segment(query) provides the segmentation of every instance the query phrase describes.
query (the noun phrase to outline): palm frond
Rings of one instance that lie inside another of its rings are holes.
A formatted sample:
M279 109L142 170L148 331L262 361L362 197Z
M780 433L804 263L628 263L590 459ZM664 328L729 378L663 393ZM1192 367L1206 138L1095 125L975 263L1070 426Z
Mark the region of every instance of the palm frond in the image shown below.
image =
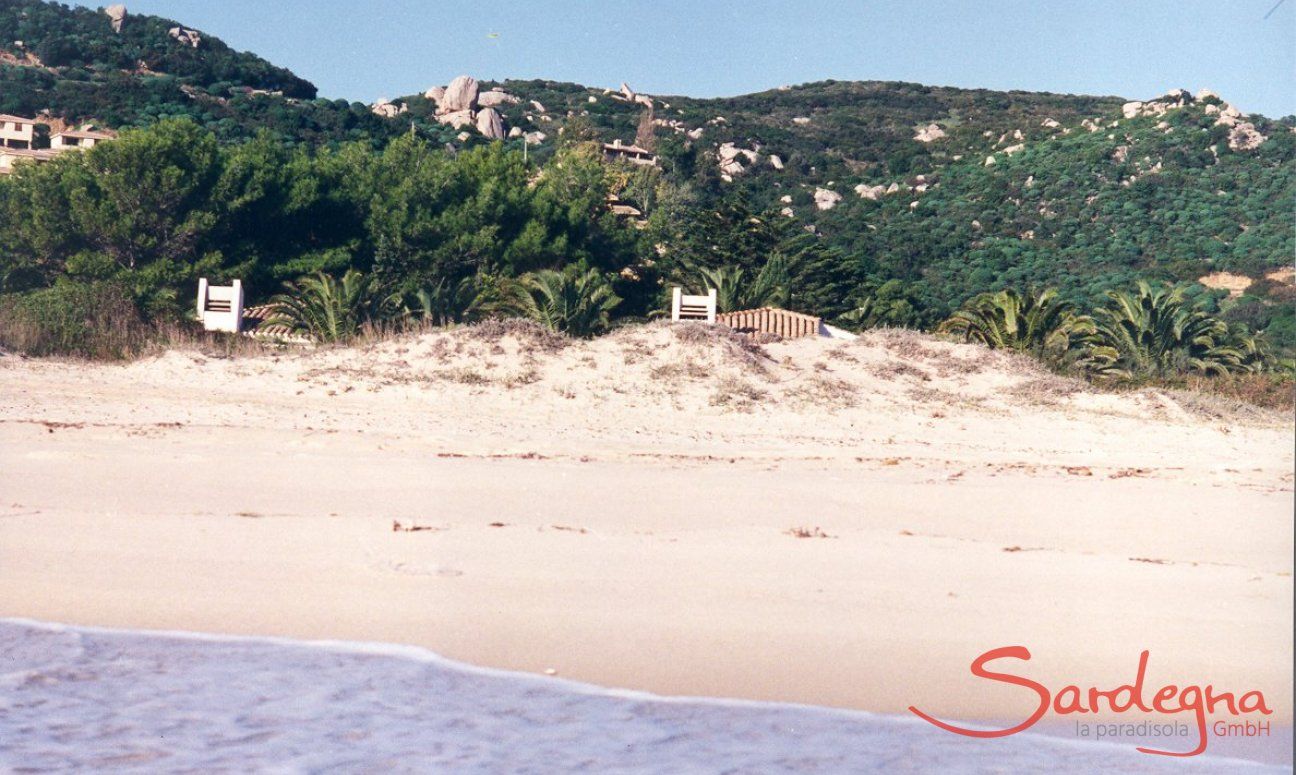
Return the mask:
M390 291L380 282L355 270L348 270L339 280L321 272L284 285L286 291L272 298L275 311L267 322L288 327L292 332L305 335L322 342L342 342L355 338L366 326L388 322L401 316L404 312L398 295Z

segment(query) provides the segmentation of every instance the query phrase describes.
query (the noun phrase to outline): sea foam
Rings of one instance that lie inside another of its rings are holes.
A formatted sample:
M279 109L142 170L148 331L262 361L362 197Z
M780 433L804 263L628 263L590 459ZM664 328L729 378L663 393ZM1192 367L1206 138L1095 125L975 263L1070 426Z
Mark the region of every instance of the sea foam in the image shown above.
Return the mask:
M566 680L462 665L415 647L95 629L0 618L0 770L226 771L553 772L1028 772L1287 772L1291 769L1207 756L1174 760L1138 753L1129 746L1023 734L999 740L974 740L939 731L917 719L788 704L668 697L595 687Z

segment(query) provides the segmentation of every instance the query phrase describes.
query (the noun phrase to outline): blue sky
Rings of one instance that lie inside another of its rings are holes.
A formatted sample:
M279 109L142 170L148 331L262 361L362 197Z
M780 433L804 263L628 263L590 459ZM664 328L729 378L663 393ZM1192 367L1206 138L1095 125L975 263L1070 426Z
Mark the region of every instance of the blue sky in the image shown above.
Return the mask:
M1243 110L1276 117L1296 113L1296 0L1286 0L1265 20L1277 0L843 0L692 0L627 0L620 2L377 0L127 0L131 11L167 16L219 36L235 48L253 51L317 84L322 96L368 101L418 92L465 72L481 79L540 77L614 88L622 81L645 93L729 96L815 80L900 80L939 85L1151 97L1174 87L1211 88Z

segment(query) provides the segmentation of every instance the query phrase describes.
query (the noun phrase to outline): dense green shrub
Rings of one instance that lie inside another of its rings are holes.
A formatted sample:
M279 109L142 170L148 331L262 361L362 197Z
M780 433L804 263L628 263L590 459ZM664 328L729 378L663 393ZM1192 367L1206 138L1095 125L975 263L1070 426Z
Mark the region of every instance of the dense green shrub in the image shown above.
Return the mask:
M0 348L31 356L74 356L96 359L119 359L137 353L145 343L149 331L133 299L126 289L116 284L61 282L52 287L24 294L0 297Z

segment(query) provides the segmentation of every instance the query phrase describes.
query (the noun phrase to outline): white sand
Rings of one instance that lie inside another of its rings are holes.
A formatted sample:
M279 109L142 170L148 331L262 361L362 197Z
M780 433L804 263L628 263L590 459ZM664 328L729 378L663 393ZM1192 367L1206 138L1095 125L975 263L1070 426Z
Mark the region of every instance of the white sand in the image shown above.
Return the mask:
M804 341L767 346L768 360L752 356L723 340L683 341L667 327L650 327L549 352L535 342L451 333L355 349L230 360L179 352L125 366L0 359L0 614L79 624L416 644L467 662L662 693L782 700L899 713L911 704L946 718L1021 720L1034 705L1031 692L968 677L969 661L995 646L1026 645L1035 658L1017 671L1054 688L1074 682L1108 688L1130 681L1143 648L1152 652L1149 687L1172 681L1264 692L1279 724L1291 723L1293 438L1290 416L1223 410L1164 393L1102 395L1036 370L1024 360L902 333L873 333L854 343ZM431 529L393 533L392 521ZM829 537L797 538L796 527Z

